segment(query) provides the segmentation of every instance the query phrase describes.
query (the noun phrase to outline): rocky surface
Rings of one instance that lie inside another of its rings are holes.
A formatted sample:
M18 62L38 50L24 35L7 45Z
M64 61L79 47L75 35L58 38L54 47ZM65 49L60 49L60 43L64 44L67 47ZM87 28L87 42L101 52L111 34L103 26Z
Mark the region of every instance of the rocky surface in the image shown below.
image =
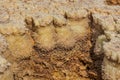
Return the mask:
M108 5L109 4L120 5L120 0L107 0Z
M0 80L103 80L120 80L119 71L119 53L120 53L119 49L120 43L119 45L120 40L119 36L120 30L120 11L119 0L114 1L110 0L90 0L92 1L84 0L41 0L43 1L37 0L1 0L0 3L0 60L1 58L0 66L0 70L2 74L0 74ZM119 5L109 5L109 3L117 4ZM104 55L104 60L102 59ZM116 66L112 65L115 64ZM113 71L109 70L112 69Z

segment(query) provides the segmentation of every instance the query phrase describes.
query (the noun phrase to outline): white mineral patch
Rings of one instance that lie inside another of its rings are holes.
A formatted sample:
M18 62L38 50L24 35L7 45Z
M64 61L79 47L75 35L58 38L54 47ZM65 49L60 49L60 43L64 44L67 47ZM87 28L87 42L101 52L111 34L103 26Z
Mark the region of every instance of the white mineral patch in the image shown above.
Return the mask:
M10 65L10 64L6 59L1 56L0 57L0 72L4 72Z
M104 49L105 55L110 59L117 62L118 63L120 63L120 35L119 34L114 36L113 36L110 41L111 42L105 42L103 47Z

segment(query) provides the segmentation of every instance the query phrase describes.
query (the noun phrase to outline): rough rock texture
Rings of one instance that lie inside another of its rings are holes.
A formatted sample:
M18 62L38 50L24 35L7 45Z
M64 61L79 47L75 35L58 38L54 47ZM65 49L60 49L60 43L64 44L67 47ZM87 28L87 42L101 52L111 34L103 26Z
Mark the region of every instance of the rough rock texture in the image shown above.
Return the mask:
M104 46L105 58L103 62L103 69L104 73L105 73L103 77L104 77L104 79L108 80L106 79L113 80L119 80L120 78L120 74L119 76L120 72L120 35L116 35L111 37L114 37L109 41L111 42L105 42L103 48Z
M105 80L118 80L120 79L119 72L120 72L119 70L120 66L119 64L120 48L120 35L119 31L120 33L119 27L120 29L119 25L120 27L119 22L119 18L120 14L119 13L115 14L114 11L108 11L107 13L107 11L104 13L96 13L92 15L94 24L94 26L100 27L95 29L98 30L96 31L101 30L98 35L99 35L96 40L94 51L96 54L97 55L104 55L103 61L102 64L102 76L103 74L102 78Z
M51 1L51 0L38 1L30 0L11 0L3 0L5 1L0 1L0 6L2 9L0 13L0 30L1 36L3 36L4 38L1 37L1 55L11 64L9 69L10 70L1 75L1 80L9 80L13 78L15 79L13 80L64 80L62 79L69 80L86 80L95 79L96 75L95 74L90 68L92 64L92 59L91 61L89 50L90 52L91 44L90 40L91 34L91 29L89 25L90 20L88 18L88 14L87 10L80 7L79 6L78 2L81 2L79 1L72 1L62 0L64 1L55 0ZM91 75L93 77L90 77L90 73ZM2 43L3 40L4 43ZM5 67L6 69L6 64Z
M114 35L120 36L120 6L118 5L111 6L107 4L105 0L60 0L11 0L1 0L0 3L0 54L1 58L0 65L0 70L3 72L0 75L0 80L101 80L102 78L101 72L103 72L103 79L108 80L117 80L120 78L117 72L119 68L119 57L118 57L120 50L116 54L116 50L119 50L119 44L115 44L119 42L119 38ZM102 57L99 55L105 55L102 63ZM113 73L108 71L113 68ZM110 50L111 48L113 52L109 54ZM117 0L115 4L120 4ZM117 67L113 66L112 64L118 65ZM110 47L109 45L115 45ZM117 74L118 76L113 76ZM111 76L108 75L111 74ZM98 57L95 56L100 56Z
M120 0L107 0L108 4L112 4L116 5L119 4L120 6Z

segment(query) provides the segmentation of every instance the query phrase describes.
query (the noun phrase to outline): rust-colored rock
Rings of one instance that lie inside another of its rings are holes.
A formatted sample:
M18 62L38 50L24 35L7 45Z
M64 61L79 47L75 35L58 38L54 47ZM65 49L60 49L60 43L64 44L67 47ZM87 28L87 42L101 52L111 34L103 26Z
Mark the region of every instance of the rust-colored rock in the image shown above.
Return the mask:
M109 3L107 4L111 4L118 5L116 4L120 5L120 0L105 0Z

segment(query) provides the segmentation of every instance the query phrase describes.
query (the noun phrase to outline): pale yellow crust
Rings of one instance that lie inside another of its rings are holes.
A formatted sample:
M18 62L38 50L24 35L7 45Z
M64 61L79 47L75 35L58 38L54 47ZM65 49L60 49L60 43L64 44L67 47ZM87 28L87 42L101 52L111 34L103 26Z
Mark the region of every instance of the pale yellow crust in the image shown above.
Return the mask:
M47 50L48 51L55 48L55 43L56 45L55 38L56 38L55 35L55 30L53 26L49 27L51 26L47 27L41 27L38 29L37 30L33 37L37 47L40 49Z
M17 34L19 35L14 35L6 36L6 40L8 44L8 49L10 53L7 53L12 55L16 58L20 58L21 59L27 57L28 57L32 54L34 43L34 42L30 35L29 34L21 35Z

